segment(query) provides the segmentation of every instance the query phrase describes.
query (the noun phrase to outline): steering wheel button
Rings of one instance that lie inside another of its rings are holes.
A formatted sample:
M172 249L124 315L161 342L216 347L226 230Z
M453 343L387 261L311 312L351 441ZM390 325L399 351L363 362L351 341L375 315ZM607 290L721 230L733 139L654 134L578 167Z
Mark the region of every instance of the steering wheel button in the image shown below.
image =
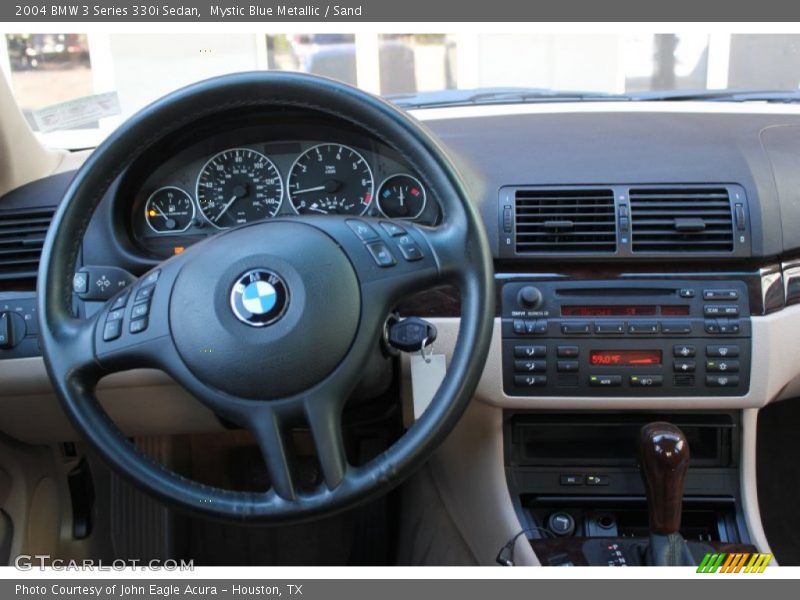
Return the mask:
M399 244L398 246L405 260L410 262L420 260L424 257L422 251L416 243L412 241L408 242Z
M154 285L157 281L160 275L160 270L155 270L147 275L142 281L142 285L145 286Z
M103 340L107 342L114 340L120 337L122 330L122 320L113 320L107 322L104 327L103 336Z
M134 306L131 313L131 319L138 319L144 317L148 315L150 306L149 302L144 302L146 303L141 303Z
M124 315L124 309L117 309L115 310L111 310L108 314L107 318L107 322L119 320L123 319Z
M362 241L366 242L379 239L378 235L370 225L363 221L355 219L349 219L345 222Z
M391 222L381 221L380 224L386 233L393 237L405 235L407 230L396 224Z
M127 303L130 294L130 290L126 290L115 299L110 308L110 310L114 311L118 309L123 308Z
M130 333L133 334L139 333L143 331L147 328L148 324L148 320L145 316L145 318L138 319L131 321L129 328Z
M396 264L396 260L394 256L383 242L373 242L368 244L367 243L367 248L375 261L379 266L383 268L392 266Z
M134 301L136 303L147 301L152 297L155 287L156 286L150 285L139 289L136 294Z

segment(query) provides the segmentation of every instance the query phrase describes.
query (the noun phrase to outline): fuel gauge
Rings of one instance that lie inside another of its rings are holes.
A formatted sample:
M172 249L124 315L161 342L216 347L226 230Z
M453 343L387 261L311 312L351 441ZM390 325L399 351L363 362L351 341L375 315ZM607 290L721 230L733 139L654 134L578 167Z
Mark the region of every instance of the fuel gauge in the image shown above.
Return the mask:
M378 208L387 218L406 219L414 219L419 217L425 209L426 203L426 192L423 186L415 177L405 174L390 176L380 185L377 201Z
M149 227L156 233L178 233L188 230L195 216L195 207L192 199L186 191L176 187L163 187L152 193L145 204L145 218Z

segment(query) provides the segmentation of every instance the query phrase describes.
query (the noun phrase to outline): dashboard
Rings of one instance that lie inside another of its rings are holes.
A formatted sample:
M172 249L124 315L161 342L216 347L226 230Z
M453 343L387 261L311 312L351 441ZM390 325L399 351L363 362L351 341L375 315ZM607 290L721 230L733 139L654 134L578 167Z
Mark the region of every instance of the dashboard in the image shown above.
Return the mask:
M309 118L283 116L278 123L275 119L245 118L230 124L218 123L174 141L171 147L158 149L143 163L134 165L119 188L115 205L116 218L129 231L134 247L156 259L165 258L217 232L254 221L300 215L340 215L377 217L434 226L441 218L439 205L419 176L395 151L381 141L342 125Z

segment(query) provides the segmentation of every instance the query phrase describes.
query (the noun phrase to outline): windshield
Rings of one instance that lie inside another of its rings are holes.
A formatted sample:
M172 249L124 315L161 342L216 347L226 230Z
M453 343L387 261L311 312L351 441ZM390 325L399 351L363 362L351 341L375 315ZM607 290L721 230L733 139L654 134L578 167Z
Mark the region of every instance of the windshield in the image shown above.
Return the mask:
M174 89L208 77L237 71L271 69L299 71L329 76L389 98L406 107L444 106L472 102L514 103L535 100L555 101L641 99L697 99L696 92L707 90L747 90L752 95L727 98L720 94L706 96L707 100L765 100L751 91L797 92L800 81L800 35L744 34L508 34L251 34L237 33L159 34L75 33L63 34L7 33L0 47L0 68L6 73L19 104L30 124L48 145L69 148L91 148L123 120L148 103ZM666 96L648 93L687 90L693 94Z

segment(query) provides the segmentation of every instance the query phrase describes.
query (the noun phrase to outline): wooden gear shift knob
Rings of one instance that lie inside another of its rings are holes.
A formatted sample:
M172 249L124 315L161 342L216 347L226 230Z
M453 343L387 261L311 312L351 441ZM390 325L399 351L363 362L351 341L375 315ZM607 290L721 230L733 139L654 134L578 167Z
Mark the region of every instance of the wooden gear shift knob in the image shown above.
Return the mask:
M680 528L685 477L688 466L690 453L688 443L682 431L676 426L666 422L655 422L643 426L640 432L639 447L639 460L648 500L650 527L651 532L665 535L678 532Z

